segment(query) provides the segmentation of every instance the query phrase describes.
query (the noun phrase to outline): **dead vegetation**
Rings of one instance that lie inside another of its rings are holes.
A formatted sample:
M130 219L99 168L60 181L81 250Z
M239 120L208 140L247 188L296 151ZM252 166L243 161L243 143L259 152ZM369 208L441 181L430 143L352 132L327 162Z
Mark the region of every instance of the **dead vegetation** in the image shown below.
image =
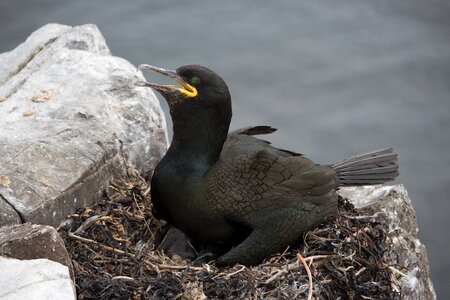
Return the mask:
M338 216L330 218L318 228L307 234L299 245L266 259L261 265L249 268L239 265L229 268L216 268L213 262L198 267L181 260L173 260L163 254L153 250L156 236L161 229L161 223L152 216L148 184L137 172L129 167L128 175L113 182L102 200L94 206L85 208L70 217L59 230L66 242L66 246L72 258L74 265L78 299L226 299L395 299L399 297L394 283L391 279L393 270L384 263L383 257L386 250L386 233L373 217L360 215L348 201L340 199Z

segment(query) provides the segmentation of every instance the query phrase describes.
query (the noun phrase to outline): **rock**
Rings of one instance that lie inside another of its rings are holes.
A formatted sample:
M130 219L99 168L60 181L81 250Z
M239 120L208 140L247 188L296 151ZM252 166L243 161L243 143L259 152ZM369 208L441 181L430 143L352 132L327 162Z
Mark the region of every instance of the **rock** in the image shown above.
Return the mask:
M0 194L0 227L12 224L20 224L21 220L19 215Z
M430 278L430 274L426 248L420 241L418 237L418 229L415 212L406 190L403 185L396 185L392 186L374 186L352 187L341 188L340 195L348 199L359 209L366 215L372 216L384 226L388 234L387 239L388 248L385 255L386 261L391 268L394 285L398 286L402 299L436 299L435 292Z
M26 260L22 260L0 257L0 299L16 300L27 299L39 300L58 299L76 300L76 294L74 284L70 278L68 268L62 264L46 259Z
M113 177L124 172L123 154L127 156L129 162L145 173L152 169L166 151L168 143L164 116L157 100L151 89L135 88L134 81L143 78L133 65L123 59L111 56L104 39L95 25L73 27L55 24L49 24L37 30L22 44L12 51L0 54L0 132L0 176L8 179L7 184L0 184L0 215L8 215L8 220L2 219L1 224L16 223L21 218L24 222L55 225L78 208L92 204L101 194L108 181ZM19 218L7 208L4 200L19 214Z
M158 243L156 249L165 253L165 254L173 259L176 255L182 260L192 260L197 257L197 253L192 246L187 236L180 230L172 226L169 226L167 231L162 239L162 241Z
M72 263L63 241L56 230L56 229L50 226L26 223L18 225L0 227L0 255L18 259L26 260L43 258L58 262L68 267L72 279L73 277L73 268Z

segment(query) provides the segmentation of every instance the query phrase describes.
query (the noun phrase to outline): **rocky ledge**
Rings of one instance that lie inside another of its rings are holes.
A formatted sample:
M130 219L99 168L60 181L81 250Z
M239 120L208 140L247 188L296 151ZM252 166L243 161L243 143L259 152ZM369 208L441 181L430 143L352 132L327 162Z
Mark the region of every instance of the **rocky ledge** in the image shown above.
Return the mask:
M149 173L167 149L167 135L164 117L152 90L135 88L134 82L143 77L129 62L111 55L103 37L94 24L75 27L50 24L39 29L14 50L0 55L0 226L8 226L0 228L0 256L11 258L0 258L0 297L18 298L29 293L28 287L37 282L35 291L47 291L50 285L74 299L71 277L80 278L80 269L67 252L56 230L48 226L26 224L16 225L27 222L56 226L70 214L72 219L84 219L79 228L66 234L78 243L87 243L118 255L141 257L143 271L155 275L154 287L147 285L146 293L158 288L163 279L178 280L176 275L160 275L175 270L186 270L188 278L193 278L194 282L183 282L179 287L184 298L195 290L196 299L204 299L208 293L218 293L210 283L224 278L224 283L239 282L240 278L247 278L250 282L241 282L243 287L254 285L256 289L245 292L264 291L263 295L270 295L270 287L274 280L288 280L292 274L304 274L298 262L287 263L291 271L274 270L270 264L259 268L242 268L238 266L227 270L218 270L213 266L191 268L162 257L164 264L149 261L154 249L150 253L150 257L131 253L147 247L126 248L119 250L90 239L76 235L103 224L109 216L93 214L93 210L84 209L85 215L72 215L77 209L91 205L99 199L112 179L128 172L128 163L141 174ZM393 294L405 299L436 299L430 279L426 250L417 235L418 230L413 208L403 185L394 186L346 188L341 190L341 195L349 199L358 209L360 214L348 218L371 220L369 224L380 224L385 234L384 242L386 246L381 268L389 274ZM11 287L11 282L27 273L33 274L45 269L46 278L52 279L47 287L42 287L40 277L32 277L24 287ZM138 290L138 279L116 274L114 282L130 282L130 290ZM285 292L294 295L304 295L306 285L289 285L285 282ZM143 196L143 209L150 214L148 202ZM130 198L125 198L114 204L123 207ZM363 266L353 274L355 278L365 271ZM268 272L258 277L256 273L267 267ZM235 290L240 296L246 290ZM71 224L63 224L63 228L71 228ZM313 264L313 257L305 257ZM61 285L52 285L61 279Z

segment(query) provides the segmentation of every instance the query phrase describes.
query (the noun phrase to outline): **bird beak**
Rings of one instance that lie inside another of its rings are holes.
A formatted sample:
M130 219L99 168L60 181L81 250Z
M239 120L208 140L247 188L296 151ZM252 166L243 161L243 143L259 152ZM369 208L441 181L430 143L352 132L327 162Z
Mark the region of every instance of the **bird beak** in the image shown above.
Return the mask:
M165 85L147 82L145 81L138 81L134 84L137 86L144 87L150 87L160 92L165 93L170 93L174 92L183 94L187 98L195 97L198 93L196 88L186 82L177 74L175 70L169 70L149 65L145 64L138 65L138 70L147 70L152 71L171 78L177 81L181 86L173 85Z

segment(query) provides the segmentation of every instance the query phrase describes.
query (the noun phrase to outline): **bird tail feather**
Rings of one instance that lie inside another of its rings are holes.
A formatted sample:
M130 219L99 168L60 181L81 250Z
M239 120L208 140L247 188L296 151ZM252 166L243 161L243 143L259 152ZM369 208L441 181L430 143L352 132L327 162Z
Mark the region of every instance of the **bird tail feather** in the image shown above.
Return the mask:
M398 156L393 150L393 148L386 148L353 156L339 161L330 166L336 171L339 185L344 186L370 185L381 184L395 179L399 175L398 168L399 168L397 160Z

